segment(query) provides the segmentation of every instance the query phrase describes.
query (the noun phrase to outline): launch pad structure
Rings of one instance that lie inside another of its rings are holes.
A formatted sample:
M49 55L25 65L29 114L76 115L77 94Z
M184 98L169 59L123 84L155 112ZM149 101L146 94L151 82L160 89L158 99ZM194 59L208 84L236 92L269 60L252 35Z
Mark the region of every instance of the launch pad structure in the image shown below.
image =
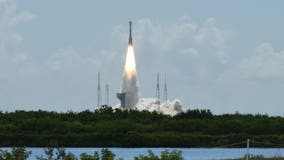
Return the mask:
M121 104L121 108L125 109L123 108L125 108L126 94L127 93L117 93L117 95L116 95L119 100L120 100Z

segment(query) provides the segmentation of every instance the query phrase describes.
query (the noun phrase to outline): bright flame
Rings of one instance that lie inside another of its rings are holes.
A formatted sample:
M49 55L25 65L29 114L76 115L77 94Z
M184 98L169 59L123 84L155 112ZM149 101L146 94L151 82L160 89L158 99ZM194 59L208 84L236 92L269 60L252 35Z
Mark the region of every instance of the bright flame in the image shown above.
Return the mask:
M134 76L136 76L136 66L134 54L134 50L132 45L128 45L127 53L126 57L126 61L124 69L124 71L128 79L129 79Z

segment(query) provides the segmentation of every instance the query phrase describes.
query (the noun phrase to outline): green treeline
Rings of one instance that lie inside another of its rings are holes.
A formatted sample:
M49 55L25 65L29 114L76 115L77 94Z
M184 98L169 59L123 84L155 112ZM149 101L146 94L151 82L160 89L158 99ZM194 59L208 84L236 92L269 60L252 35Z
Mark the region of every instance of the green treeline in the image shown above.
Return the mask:
M70 112L62 113L43 111L28 111L0 112L0 146L20 146L41 147L52 146L75 147L220 147L244 141L250 137L252 147L283 147L284 141L284 117L273 117L266 115L238 114L240 113L219 115L213 115L210 110L188 110L184 113L172 117L155 112L129 110L123 111L119 109L114 110L109 107L103 107L94 111ZM246 147L243 143L233 147ZM263 143L253 143L254 141Z

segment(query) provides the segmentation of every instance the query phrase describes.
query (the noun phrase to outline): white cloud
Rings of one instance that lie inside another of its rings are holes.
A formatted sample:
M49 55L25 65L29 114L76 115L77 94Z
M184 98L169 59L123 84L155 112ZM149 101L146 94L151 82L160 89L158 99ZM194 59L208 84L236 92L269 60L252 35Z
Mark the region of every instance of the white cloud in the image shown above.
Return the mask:
M193 48L186 48L182 50L181 49L181 54L192 57L195 57L199 55L199 53L197 49Z
M227 48L227 42L230 38L232 36L232 32L230 31L219 28L217 25L216 19L212 18L208 18L204 23L198 30L194 37L195 42L199 45L209 45L215 49L215 52L214 52L219 58L222 63L227 63L228 59Z
M255 47L250 55L244 58L236 64L230 64L226 70L220 75L218 80L223 83L227 83L227 84L239 82L244 82L246 83L252 80L256 83L264 83L263 79L271 85L271 82L282 81L284 80L284 50L276 51L270 43L261 43Z
M22 75L21 74L26 71L31 71L30 65L30 61L32 57L26 53L25 53L19 49L23 39L20 34L14 31L14 27L21 23L26 22L35 18L35 16L28 11L20 12L17 11L17 0L2 0L0 3L0 70L1 72L0 79L7 80L11 78L15 78L16 74Z
M92 60L96 57L87 56L85 57L81 54L75 49L71 47L67 47L69 48L64 48L60 49L48 59L47 64L48 68L54 71L64 71L74 69L79 67L80 68L86 65L94 63L95 65L96 60Z
M33 14L28 11L18 12L17 9L17 1L15 0L2 0L0 4L0 38L1 36L0 43L0 50L2 54L8 52L10 53L15 51L22 41L22 38L17 32L13 31L13 27L21 23L29 21L34 19L35 17Z
M220 63L226 63L228 60L228 49L227 42L231 39L232 35L232 31L227 30L222 28L218 26L216 20L213 18L208 18L204 23L200 25L188 18L183 17L182 20L169 25L167 24L158 24L147 18L141 19L135 22L133 28L133 37L135 37L134 43L137 50L145 49L147 47L153 49L155 53L161 54L166 53L178 53L177 49L179 48L185 52L189 48L193 48L198 51L198 53L202 55L210 54L217 57ZM114 43L120 44L120 46L124 46L128 37L127 26L118 25L112 34L112 39ZM194 50L194 54L196 53ZM192 49L189 50L193 51Z
M218 80L214 82L215 90L217 93L214 98L217 100L218 105L222 106L223 104L222 111L230 112L234 110L247 113L267 113L275 115L283 114L283 107L284 99L281 97L284 87L283 83L284 79L284 50L277 50L269 43L263 43L258 45L253 49L252 49L251 53L237 63L228 65L225 71L220 75Z
M280 51L276 51L272 46L271 44L267 43L262 43L255 48L254 53L252 56L241 61L238 67L242 77L245 78L254 78L263 79L280 78L284 78L284 50Z

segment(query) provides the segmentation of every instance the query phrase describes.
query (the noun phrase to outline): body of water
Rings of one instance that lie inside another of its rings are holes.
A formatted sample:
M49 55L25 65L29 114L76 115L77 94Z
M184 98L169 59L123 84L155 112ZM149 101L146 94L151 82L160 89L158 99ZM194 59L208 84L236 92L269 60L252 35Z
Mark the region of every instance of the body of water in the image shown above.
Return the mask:
M176 150L181 150L183 156L185 160L214 160L238 158L243 157L246 153L246 148L169 148L170 151L175 149ZM112 152L116 154L116 158L122 158L125 160L133 160L133 157L141 155L141 154L146 155L148 150L151 150L156 154L160 155L160 152L168 148L109 148ZM280 156L284 156L284 148L250 148L248 153L255 155L263 155L266 157ZM71 152L77 156L78 156L82 153L85 152L92 155L95 151L99 151L103 148L66 148L66 152ZM43 155L44 153L43 148L27 148L28 151L32 151L32 155L30 156L29 160L34 160L36 159L36 155ZM1 148L4 149L8 149L9 151L9 148Z

